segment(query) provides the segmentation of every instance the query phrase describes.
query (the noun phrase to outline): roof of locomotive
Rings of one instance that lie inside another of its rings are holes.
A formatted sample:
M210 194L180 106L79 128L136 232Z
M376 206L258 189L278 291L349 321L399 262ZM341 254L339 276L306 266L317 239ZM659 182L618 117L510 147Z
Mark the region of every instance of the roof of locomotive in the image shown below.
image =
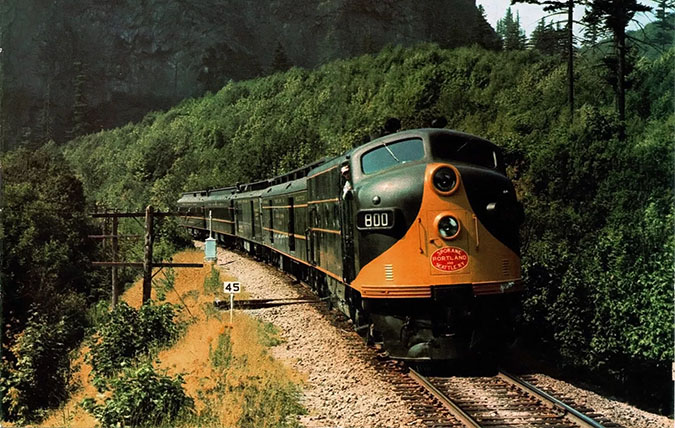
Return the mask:
M488 146L495 151L502 151L499 147L490 141L472 134L441 128L421 128L419 129L405 130L380 137L352 149L336 157L325 157L309 164L270 179L212 190L203 190L183 193L183 197L178 201L185 203L202 201L206 199L210 199L215 196L219 199L225 199L256 196L266 193L270 194L285 193L289 192L288 186L283 186L282 183L295 182L303 178L312 176L341 164L355 155L357 156L385 143L408 137L413 137L429 139L436 135L443 135L457 137L475 143ZM307 184L303 181L298 190Z
M419 129L406 130L391 134L386 135L370 141L351 150L344 155L349 156L367 151L384 143L408 137L425 137L430 138L437 135L442 135L451 136L464 139L471 142L489 146L493 149L498 151L501 150L498 146L488 140L475 135L453 130L441 128L421 128Z
M209 191L207 199L209 202L214 201L227 201L233 198L236 193L236 187L234 186L224 188L216 189Z
M271 186L263 193L263 197L273 197L279 195L287 195L296 192L304 190L307 188L307 177L303 177L298 179Z
M196 204L203 203L206 198L207 192L199 190L201 191L188 192L184 192L181 197L177 202L180 204Z

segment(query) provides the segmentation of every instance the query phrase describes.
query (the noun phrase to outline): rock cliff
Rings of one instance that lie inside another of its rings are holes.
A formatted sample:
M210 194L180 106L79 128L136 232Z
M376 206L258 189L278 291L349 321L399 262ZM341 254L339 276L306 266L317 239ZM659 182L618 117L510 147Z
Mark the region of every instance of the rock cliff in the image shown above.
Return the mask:
M51 139L63 141L73 136L116 126L140 119L148 111L166 108L182 99L217 90L230 79L245 79L285 69L291 66L313 67L331 60L377 51L386 45L411 45L421 42L433 42L445 47L479 44L488 47L499 46L496 34L480 15L473 0L269 0L265 1L225 0L4 0L0 5L0 136L5 148L24 141L43 142Z

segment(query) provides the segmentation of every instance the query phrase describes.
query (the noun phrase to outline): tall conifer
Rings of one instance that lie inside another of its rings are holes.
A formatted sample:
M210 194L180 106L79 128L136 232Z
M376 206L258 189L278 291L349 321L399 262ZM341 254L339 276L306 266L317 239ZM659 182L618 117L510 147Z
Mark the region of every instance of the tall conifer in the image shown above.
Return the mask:
M626 28L638 12L649 12L651 8L638 2L637 0L590 0L586 14L588 19L595 20L601 23L603 27L610 31L612 35L614 48L614 54L616 58L616 81L615 88L617 109L622 126L620 138L625 138L625 121L626 117L625 108L626 77L628 68L627 63L627 58L628 48L626 44Z
M526 39L525 34L520 25L520 19L518 14L514 17L511 8L509 7L506 12L505 17L498 21L496 31L501 38L503 43L503 50L521 50L525 48L526 44Z
M568 87L568 102L570 110L570 120L573 121L574 115L574 52L575 50L573 28L574 20L573 13L575 5L585 4L585 0L511 0L511 4L520 3L534 4L543 6L544 11L554 14L566 14L567 50Z

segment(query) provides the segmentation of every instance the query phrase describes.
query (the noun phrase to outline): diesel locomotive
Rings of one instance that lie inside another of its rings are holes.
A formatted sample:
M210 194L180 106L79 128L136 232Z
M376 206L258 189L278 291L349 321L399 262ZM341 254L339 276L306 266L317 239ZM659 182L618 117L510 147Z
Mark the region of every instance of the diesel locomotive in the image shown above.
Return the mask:
M283 175L263 181L210 190L185 192L177 203L187 229L198 239L207 236L210 228L219 243L239 248L288 272L307 283L353 320L356 329L382 346L392 358L417 361L453 359L492 353L504 338L511 314L522 288L518 232L522 214L512 184L506 176L502 153L496 145L479 137L445 129L430 128L403 131L381 137L334 158L324 159Z

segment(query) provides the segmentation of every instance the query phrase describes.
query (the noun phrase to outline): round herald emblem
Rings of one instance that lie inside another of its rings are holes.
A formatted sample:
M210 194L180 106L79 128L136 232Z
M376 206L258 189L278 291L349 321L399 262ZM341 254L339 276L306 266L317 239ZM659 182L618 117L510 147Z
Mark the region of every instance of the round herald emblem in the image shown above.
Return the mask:
M469 259L468 254L462 249L455 247L444 247L435 251L431 256L431 264L437 269L446 272L451 272L459 270L467 266Z

